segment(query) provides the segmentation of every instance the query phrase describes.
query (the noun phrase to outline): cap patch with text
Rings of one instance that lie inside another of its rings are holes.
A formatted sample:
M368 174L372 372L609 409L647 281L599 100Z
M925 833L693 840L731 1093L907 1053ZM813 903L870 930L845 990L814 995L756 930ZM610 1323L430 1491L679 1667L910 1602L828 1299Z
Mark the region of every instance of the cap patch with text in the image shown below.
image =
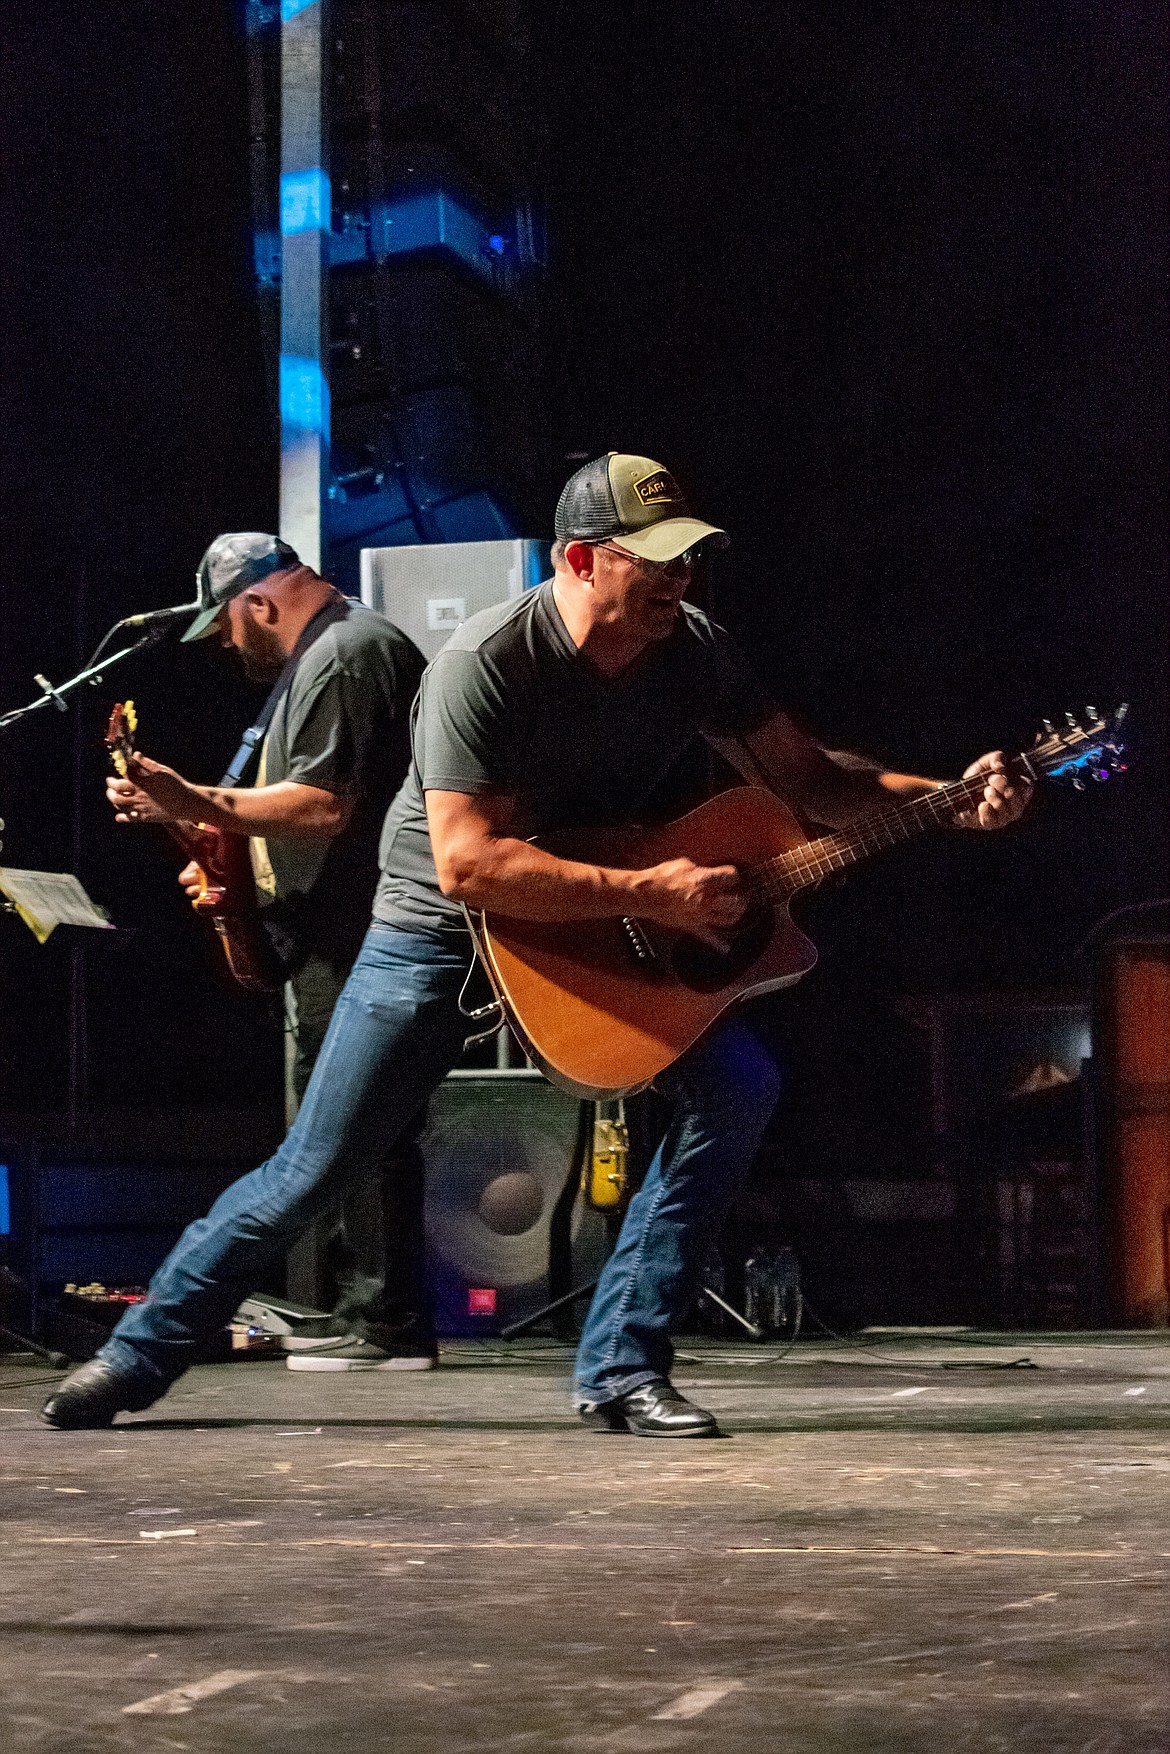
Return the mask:
M674 476L662 464L642 456L613 452L591 461L573 475L561 493L556 512L555 535L561 541L579 540L599 545L610 541L642 558L663 564L710 539L724 545L726 532L693 516Z
M667 502L677 502L685 505L681 491L674 479L665 469L658 469L650 474L633 482L631 487L643 506L655 505Z

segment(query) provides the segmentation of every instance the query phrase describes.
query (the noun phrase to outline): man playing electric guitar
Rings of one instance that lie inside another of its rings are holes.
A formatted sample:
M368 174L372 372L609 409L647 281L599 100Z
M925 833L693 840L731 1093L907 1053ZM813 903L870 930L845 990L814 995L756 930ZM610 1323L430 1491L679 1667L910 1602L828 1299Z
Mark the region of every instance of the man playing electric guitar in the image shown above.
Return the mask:
M163 764L135 755L127 778L110 778L106 792L120 822L198 821L229 835L248 836L258 897L257 930L271 933L270 955L284 965L287 1031L286 1104L290 1123L306 1087L333 1009L368 925L382 819L409 760L409 714L425 661L410 640L385 618L345 598L274 536L245 532L219 536L203 556L197 576L203 608L183 637L187 641L215 636L239 656L250 678L285 685L259 745L238 777L255 783L216 787L192 784ZM422 1280L422 1165L412 1143L380 1174L343 1200L333 1252L340 1294L325 1332L309 1334L320 1342L289 1355L290 1368L426 1368L436 1353ZM193 899L201 892L201 870L192 862L178 879Z
M644 800L694 734L701 733L817 823L850 825L894 799L931 791L939 782L836 764L775 707L725 633L682 600L696 546L723 533L692 516L671 474L649 458L611 454L584 466L567 483L557 508L553 579L514 602L470 618L427 669L419 696L411 770L387 816L374 921L339 1003L298 1117L278 1153L222 1196L208 1219L187 1232L109 1342L48 1400L44 1417L57 1426L108 1424L118 1409L148 1406L187 1367L202 1336L215 1329L265 1262L374 1157L392 1112L402 1128L456 1059L465 1029L457 1006L470 950L461 907L526 921L649 921L719 947L746 911L745 887L735 866L672 858L642 869L598 862L609 827L637 819ZM655 1081L670 1110L668 1131L625 1220L586 1321L577 1362L577 1403L590 1426L664 1438L714 1434L715 1420L671 1387L672 1330L693 1299L706 1247L758 1145L778 1092L775 1067L749 1026L730 1012ZM1019 817L1028 793L995 752L968 769L983 780L962 823L991 829ZM567 859L530 838L573 828L595 830L597 853Z

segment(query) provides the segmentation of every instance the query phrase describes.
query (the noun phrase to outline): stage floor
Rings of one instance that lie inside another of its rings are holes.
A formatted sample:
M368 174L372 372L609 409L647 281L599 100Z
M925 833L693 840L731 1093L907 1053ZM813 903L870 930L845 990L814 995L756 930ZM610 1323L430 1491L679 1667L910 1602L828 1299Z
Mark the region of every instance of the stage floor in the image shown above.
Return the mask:
M962 1333L760 1348L686 1342L676 1381L726 1422L728 1441L672 1443L590 1433L576 1423L565 1394L569 1351L546 1343L450 1345L433 1374L303 1375L266 1361L197 1368L157 1407L99 1433L52 1433L31 1415L55 1377L31 1362L0 1358L0 1746L9 1754L190 1750L198 1754L410 1754L717 1751L721 1754L857 1754L861 1751L1166 1754L1170 1746L1170 1335L978 1335Z

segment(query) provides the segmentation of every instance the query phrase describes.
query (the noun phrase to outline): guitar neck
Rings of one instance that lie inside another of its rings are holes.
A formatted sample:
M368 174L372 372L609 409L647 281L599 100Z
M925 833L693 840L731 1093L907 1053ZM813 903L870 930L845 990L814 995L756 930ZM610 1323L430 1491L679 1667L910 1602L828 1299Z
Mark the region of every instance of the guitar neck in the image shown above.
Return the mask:
M787 896L820 883L828 876L935 827L948 825L960 814L975 807L982 797L987 781L986 773L971 778L953 781L865 819L847 829L812 840L758 866L753 874L769 895Z

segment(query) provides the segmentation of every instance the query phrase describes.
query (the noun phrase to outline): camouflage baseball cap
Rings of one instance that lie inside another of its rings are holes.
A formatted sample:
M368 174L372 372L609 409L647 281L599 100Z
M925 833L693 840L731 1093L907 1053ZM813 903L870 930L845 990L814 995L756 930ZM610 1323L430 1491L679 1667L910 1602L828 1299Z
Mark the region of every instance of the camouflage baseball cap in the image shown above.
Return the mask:
M600 543L612 539L633 553L659 563L670 561L703 541L714 538L723 546L727 540L726 532L693 516L675 479L662 464L641 456L612 452L585 465L572 476L561 493L556 512L555 531L557 539Z
M259 532L222 533L209 545L200 562L196 574L200 610L181 638L185 643L208 636L225 603L269 574L301 564L296 551L276 536Z

